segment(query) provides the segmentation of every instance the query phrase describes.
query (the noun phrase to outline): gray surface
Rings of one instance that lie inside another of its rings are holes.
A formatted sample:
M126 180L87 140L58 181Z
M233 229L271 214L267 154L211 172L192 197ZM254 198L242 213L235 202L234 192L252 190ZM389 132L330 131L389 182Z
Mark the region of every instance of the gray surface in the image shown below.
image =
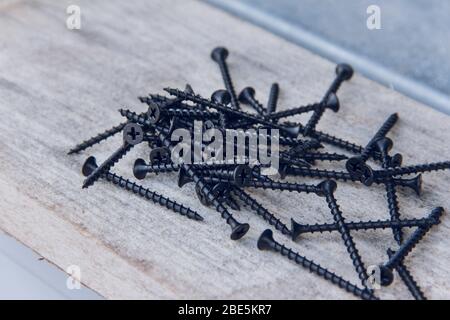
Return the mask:
M450 21L448 17L450 10L450 2L441 0L361 0L357 1L351 0L342 1L325 0L206 0L264 27L282 36L337 62L344 60L355 65L357 69L372 78L445 112L450 113L450 40ZM382 30L367 30L366 21L368 16L366 12L367 7L373 4L380 6Z
M7 235L0 231L0 299L102 299L99 295L83 286L78 290L69 290L66 285L67 278L67 274L45 260L28 248Z

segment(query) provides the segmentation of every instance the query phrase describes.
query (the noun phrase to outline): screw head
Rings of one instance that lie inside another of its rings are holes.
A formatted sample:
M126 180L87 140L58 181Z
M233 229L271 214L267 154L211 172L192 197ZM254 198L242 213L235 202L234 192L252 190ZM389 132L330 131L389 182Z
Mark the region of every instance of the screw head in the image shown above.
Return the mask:
M254 99L255 91L252 87L245 87L240 93L238 97L238 100L242 103L247 104L252 100Z
M235 169L233 173L233 179L235 184L240 187L244 185L252 176L252 170L246 165L238 165Z
M381 138L375 142L375 145L381 153L387 154L392 148L393 146L393 142L390 138L386 137L382 137L384 138Z
M150 163L154 164L157 163L162 163L167 162L170 158L170 152L168 148L164 147L159 147L152 150L151 149L150 156Z
M98 168L98 166L96 162L96 158L94 156L90 156L92 157L87 158L83 165L82 170L82 172L83 176L87 177L90 176L93 171Z
M144 159L139 158L139 159L136 160L133 167L133 173L136 178L140 180L144 179L145 178L147 173L145 172L147 171L143 170L143 167L146 166L146 163Z
M382 265L380 267L379 265L380 271L380 285L384 286L388 286L391 285L394 279L394 276L392 270Z
M182 166L179 171L178 179L177 184L179 188L181 188L186 184L192 182L192 180L187 176L186 172Z
M150 102L148 109L147 115L147 119L148 119L150 123L154 124L158 122L160 120L161 112L159 107L156 103L152 102Z
M226 60L229 54L228 50L226 48L222 47L218 47L214 49L211 54L211 58L217 63L222 62Z
M340 102L336 94L334 93L332 93L328 96L325 107L335 112L335 113L339 111L340 107Z
M373 183L374 175L372 169L359 157L355 157L348 159L346 163L346 168L352 177L359 179L366 185L369 186Z
M231 97L230 93L226 90L216 90L211 96L211 100L215 102L220 104L227 105L231 103Z
M403 159L402 155L397 153L398 154L396 154L390 158L389 165L389 166L393 168L398 167L400 167L402 165Z
M238 223L237 225L232 228L232 232L230 238L233 240L237 240L243 237L248 231L250 227L250 225L246 223L240 224L242 223Z
M319 189L320 187L321 191L318 195L323 197L324 196L331 194L332 194L336 191L337 187L337 183L333 180L326 180L317 185Z
M342 76L344 80L350 80L352 77L354 73L354 71L352 67L349 64L341 63L342 64L338 64L336 68L336 75L341 76Z
M273 234L272 230L268 229L266 229L260 236L257 243L257 246L259 250L271 250L272 248L273 242L274 244Z
M144 133L142 127L139 125L135 123L128 123L124 128L123 132L123 136L124 142L129 144L132 145L136 145L142 142L144 137Z

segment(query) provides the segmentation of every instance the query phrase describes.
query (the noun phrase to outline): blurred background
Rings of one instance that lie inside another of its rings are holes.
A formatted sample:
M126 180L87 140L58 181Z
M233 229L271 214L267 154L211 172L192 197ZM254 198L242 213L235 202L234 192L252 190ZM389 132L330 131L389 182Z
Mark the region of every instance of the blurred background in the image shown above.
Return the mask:
M351 63L357 71L402 93L450 115L450 20L448 16L450 12L450 1L441 0L261 0L203 0L262 27L288 40L298 44L332 61Z

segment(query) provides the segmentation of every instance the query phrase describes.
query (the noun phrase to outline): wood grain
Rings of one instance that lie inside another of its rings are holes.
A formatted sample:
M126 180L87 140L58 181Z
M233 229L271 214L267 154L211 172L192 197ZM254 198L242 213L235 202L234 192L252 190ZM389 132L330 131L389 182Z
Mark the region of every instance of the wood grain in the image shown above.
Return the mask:
M65 26L67 1L11 1L0 7L0 67L0 129L2 133L0 144L0 227L62 269L74 264L81 266L83 283L108 298L172 298L347 299L353 297L273 253L258 252L255 241L267 225L247 210L234 213L239 221L251 223L248 235L238 242L229 240L229 229L216 212L199 205L191 185L179 190L175 185L176 176L171 174L148 178L144 185L194 208L206 218L204 222L196 223L127 193L105 182L99 182L87 190L82 190L81 164L88 155L95 155L100 162L120 146L120 137L116 137L79 155L67 156L66 152L77 143L122 121L116 109L125 106L137 111L145 110L135 97L151 92L159 92L166 86L183 87L188 81L197 92L207 96L214 90L223 86L218 68L209 58L210 51L219 44L230 48L230 68L237 87L254 86L261 101L266 101L271 82L278 81L282 89L280 109L318 101L334 76L334 65L327 61L255 27L197 1L134 1L132 5L122 1L77 1L82 11L82 30L70 31ZM342 107L338 114L327 113L319 125L321 129L361 144L366 142L390 113L399 112L401 119L390 135L395 141L395 151L403 154L407 165L449 159L449 117L357 75L339 91ZM444 216L443 223L432 231L405 261L428 297L438 299L450 298L449 237L450 219ZM331 222L332 218L323 200L314 196L264 191L251 193L287 224L291 216L304 223ZM338 234L308 235L295 243L275 233L276 238L355 283L358 279ZM384 189L380 187L366 188L350 184L340 184L336 196L347 220L387 219L388 215ZM432 173L425 176L425 190L420 200L408 191L400 192L401 213L404 218L423 217L435 206L450 208L448 173ZM395 246L391 231L353 232L357 245L367 265L378 264L386 259L386 248ZM132 178L131 166L137 156L147 158L148 149L142 146L131 151L114 171ZM393 286L378 293L384 299L409 299L410 295L399 280Z

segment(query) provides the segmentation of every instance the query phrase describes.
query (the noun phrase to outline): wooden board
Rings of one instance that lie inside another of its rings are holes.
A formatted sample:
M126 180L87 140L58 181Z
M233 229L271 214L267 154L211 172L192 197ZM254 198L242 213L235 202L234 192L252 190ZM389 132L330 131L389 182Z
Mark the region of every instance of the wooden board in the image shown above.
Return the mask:
M209 58L210 51L219 44L230 48L230 68L237 87L254 86L261 101L266 101L270 84L277 80L281 86L280 109L318 101L334 76L334 65L327 61L255 27L197 1L134 1L131 5L123 1L77 1L82 11L82 30L68 30L65 26L67 1L9 1L0 5L0 98L2 138L0 142L0 228L13 236L65 271L69 265L80 265L82 282L107 298L206 298L345 299L353 297L273 253L256 250L256 240L267 224L247 210L235 213L236 218L251 225L249 233L240 241L229 241L229 228L214 210L204 208L198 203L191 184L180 190L175 185L176 175L162 175L145 180L145 185L199 211L205 218L204 223L196 223L127 193L105 182L99 182L87 190L82 190L81 166L88 155L94 155L101 161L120 146L120 137L116 137L79 155L67 156L66 152L83 139L123 121L116 110L124 105L139 112L145 109L135 97L152 92L160 92L166 86L183 87L188 81L198 93L209 96L212 91L223 86L218 68ZM449 159L450 118L357 75L339 91L342 107L338 114L326 113L318 128L364 145L390 113L399 112L401 119L390 135L395 141L395 151L403 154L407 165ZM442 224L431 232L405 261L427 295L432 299L450 298L449 238L450 218L444 217ZM291 217L305 223L331 222L332 218L323 200L315 196L253 190L253 195L288 224ZM355 283L359 280L338 234L310 235L295 243L275 233L276 238ZM378 185L369 189L349 184L340 184L336 195L347 220L387 219L388 215L384 189ZM406 218L423 217L435 206L450 208L448 173L433 173L424 176L425 190L420 199L408 191L399 192L402 216ZM385 261L387 247L395 247L391 231L353 232L354 238L366 264L373 265ZM132 178L131 166L136 157L148 157L148 149L139 145L114 170ZM403 284L397 279L393 286L378 293L381 298L411 298Z

